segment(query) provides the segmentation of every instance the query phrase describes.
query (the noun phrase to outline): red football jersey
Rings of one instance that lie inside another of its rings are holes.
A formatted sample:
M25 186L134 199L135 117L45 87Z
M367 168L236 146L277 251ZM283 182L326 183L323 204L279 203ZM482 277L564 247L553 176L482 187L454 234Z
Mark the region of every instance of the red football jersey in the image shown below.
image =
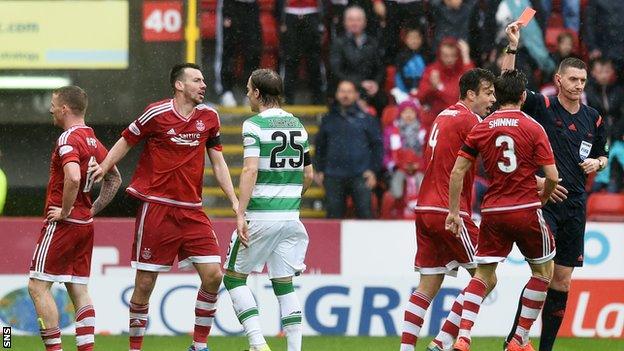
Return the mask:
M424 161L428 162L423 181L421 185L416 208L420 212L441 212L448 213L449 184L450 174L456 161L457 155L470 131L482 119L460 101L444 110L438 115L434 121L424 153ZM472 186L475 173L474 167L464 178L464 185L461 197L460 208L462 215L470 216L471 211Z
M121 134L132 146L145 138L146 142L127 192L131 195L144 201L161 203L167 205L191 208L202 206L202 190L206 148L222 149L220 138L220 124L218 113L213 109L203 104L197 105L188 117L183 117L174 109L173 98L150 104L141 116L134 121Z
M555 164L553 152L544 128L532 118L519 110L499 110L492 114L482 122L475 126L468 136L464 145L458 155L474 160L480 152L486 170L490 177L490 185L484 198L482 206L482 213L493 212L511 211L541 206L536 187L535 174L541 166Z
M50 173L50 177L47 189L45 212L46 214L50 206L62 207L62 203L64 180L65 177L63 167L70 162L77 162L80 166L81 179L78 194L70 214L64 221L73 223L84 224L92 222L91 212L92 202L90 191L84 192L86 180L86 175L90 158L93 156L99 164L101 163L107 155L107 150L96 137L93 130L89 127L84 125L80 125L69 128L57 139L57 144L51 156Z

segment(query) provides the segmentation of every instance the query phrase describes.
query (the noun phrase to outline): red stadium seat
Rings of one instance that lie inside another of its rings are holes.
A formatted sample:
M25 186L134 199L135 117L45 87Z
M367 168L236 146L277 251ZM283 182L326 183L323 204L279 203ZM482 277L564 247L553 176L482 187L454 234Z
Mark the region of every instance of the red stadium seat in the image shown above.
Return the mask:
M200 31L200 35L202 39L214 40L216 36L216 15L214 11L205 11L200 13L199 22Z
M199 3L199 10L202 11L216 11L217 7L217 0L201 0Z
M262 30L263 43L265 48L279 48L279 39L277 31L277 25L276 21L274 17L271 13L267 12L261 12L260 17L260 23Z
M398 115L398 106L396 105L389 105L384 108L384 109L382 113L382 117L381 121L382 125L382 128L392 124L397 117Z
M594 193L589 196L587 206L587 216L588 220L607 221L624 221L624 194L610 193Z

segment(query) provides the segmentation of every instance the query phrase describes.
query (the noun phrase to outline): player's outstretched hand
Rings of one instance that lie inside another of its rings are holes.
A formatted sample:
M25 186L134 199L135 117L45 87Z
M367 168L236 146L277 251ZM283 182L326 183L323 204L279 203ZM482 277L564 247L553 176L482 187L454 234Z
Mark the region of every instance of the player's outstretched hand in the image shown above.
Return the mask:
M61 207L54 206L50 206L47 215L46 219L50 222L63 220L63 219L67 218L73 209L73 206L68 213L64 214Z
M248 233L248 226L243 214L237 214L237 235L240 241L244 247L248 247L249 236Z
M462 225L462 220L459 214L455 214L449 213L447 216L445 223L445 229L453 233L458 237L459 237L461 231Z
M585 174L590 174L599 170L600 168L600 161L596 159L590 158L586 158L583 162L579 163L579 165L583 170Z

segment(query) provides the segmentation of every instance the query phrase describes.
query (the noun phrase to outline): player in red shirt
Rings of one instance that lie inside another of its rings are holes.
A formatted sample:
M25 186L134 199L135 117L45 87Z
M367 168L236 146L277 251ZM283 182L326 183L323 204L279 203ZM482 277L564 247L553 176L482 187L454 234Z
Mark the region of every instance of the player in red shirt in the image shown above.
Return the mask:
M489 71L482 69L473 69L461 75L460 84L460 101L444 110L434 120L423 158L428 163L420 189L416 211L416 230L417 250L415 260L415 269L420 272L421 276L418 288L412 293L405 312L401 342L401 351L413 351L426 312L431 301L438 292L446 274L455 276L459 266L474 270L473 256L477 239L478 229L470 217L471 191L474 172L469 173L465 180L465 191L462 195L462 215L465 225L460 239L445 230L445 219L448 212L448 179L459 150L472 127L480 121L479 115L487 115L491 107L496 100L494 96L494 84L495 76ZM458 329L458 321L453 324L451 319L443 328L438 338L429 348L433 350L437 347L451 346ZM461 294L453 308L457 314L461 314Z
M202 282L197 296L193 342L189 351L207 350L207 340L214 317L218 291L222 278L218 243L210 221L202 209L202 191L205 155L207 151L217 181L230 200L235 213L238 206L228 168L222 154L219 117L216 111L202 103L206 87L202 73L196 64L187 63L174 66L171 71L170 81L174 94L173 98L150 104L144 112L122 132L122 136L111 150L108 156L95 171L96 182L100 175L122 159L129 150L140 141L145 140L145 145L134 175L126 191L143 202L137 214L131 265L136 269L135 286L130 302L129 334L131 351L141 349L148 317L148 303L159 272L165 272L170 270L177 255L180 267L194 266Z
M553 270L553 258L555 254L554 238L542 215L541 206L547 202L559 180L552 149L545 131L534 119L519 110L526 97L526 77L519 71L505 71L495 83L497 99L502 107L473 128L460 152L451 174L449 193L449 213L446 220L446 228L459 236L462 232L463 221L460 216L460 195L463 185L464 174L472 168L477 155L481 154L485 168L492 181L482 203L482 219L475 258L478 266L474 276L464 291L464 301L459 333L453 350L470 350L470 333L482 302L488 291L494 288L496 281L495 271L498 263L504 261L515 242L531 267L532 276L521 294L521 307L514 336L505 350L534 350L528 338L530 328L542 308ZM541 167L545 174L545 186L538 194L535 174Z
M76 342L79 351L93 351L94 338L95 313L87 287L89 277L93 244L93 216L106 206L112 199L121 183L121 177L116 168L112 168L105 174L103 184L97 199L92 203L90 191L91 183L87 171L89 164L93 160L100 162L104 160L107 151L97 138L91 128L85 125L85 114L88 101L87 94L78 86L66 86L53 91L50 110L54 124L64 130L58 140L51 157L50 173L45 206L46 219L37 243L30 268L29 292L35 306L40 327L40 331L46 350L61 350L61 344L58 311L50 289L54 282L64 283L76 311Z

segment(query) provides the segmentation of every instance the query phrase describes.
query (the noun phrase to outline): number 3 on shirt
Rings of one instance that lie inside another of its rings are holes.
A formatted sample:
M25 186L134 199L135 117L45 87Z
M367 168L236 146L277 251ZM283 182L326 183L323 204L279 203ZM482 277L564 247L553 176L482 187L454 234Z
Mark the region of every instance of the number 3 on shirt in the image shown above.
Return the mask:
M507 159L507 162L498 162L497 164L500 170L506 173L510 173L516 170L517 166L517 161L516 156L514 150L514 140L510 136L506 135L501 135L496 138L495 143L496 147L501 147L505 142L506 147L503 151L503 157Z

